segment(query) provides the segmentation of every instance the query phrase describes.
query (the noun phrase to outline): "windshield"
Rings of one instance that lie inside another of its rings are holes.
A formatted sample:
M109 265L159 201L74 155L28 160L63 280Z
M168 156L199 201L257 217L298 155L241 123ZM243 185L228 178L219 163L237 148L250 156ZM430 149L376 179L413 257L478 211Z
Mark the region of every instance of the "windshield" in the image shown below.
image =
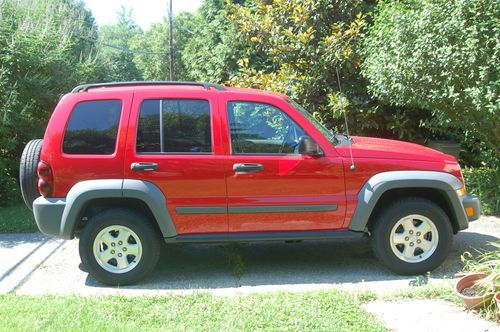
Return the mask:
M335 144L339 142L338 141L333 131L334 130L328 129L320 122L316 119L305 109L299 104L291 99L287 99L288 102L303 115L307 118L309 122L315 126L329 141Z

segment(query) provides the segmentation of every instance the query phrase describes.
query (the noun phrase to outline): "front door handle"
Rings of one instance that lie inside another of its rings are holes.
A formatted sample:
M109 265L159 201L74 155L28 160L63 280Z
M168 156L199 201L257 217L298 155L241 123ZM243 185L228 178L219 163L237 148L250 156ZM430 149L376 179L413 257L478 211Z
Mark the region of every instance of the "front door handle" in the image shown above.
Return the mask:
M132 163L131 166L131 170L134 171L154 171L158 169L158 165L157 163L149 162L139 162L135 163Z
M264 168L265 167L261 164L251 163L237 163L233 165L233 171L238 172L243 172L248 173L259 172L263 170Z

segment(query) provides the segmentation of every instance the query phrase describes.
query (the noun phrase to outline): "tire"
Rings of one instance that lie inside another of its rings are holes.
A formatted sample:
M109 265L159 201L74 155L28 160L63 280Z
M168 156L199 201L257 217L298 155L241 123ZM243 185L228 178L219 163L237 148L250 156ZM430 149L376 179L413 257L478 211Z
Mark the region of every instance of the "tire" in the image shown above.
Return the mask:
M79 252L82 263L92 277L105 284L112 285L124 285L136 283L142 280L153 271L159 258L160 250L160 237L157 231L145 216L128 209L109 209L91 217L81 233L79 244ZM128 237L125 232L130 233Z
M19 176L21 193L24 201L28 208L32 210L33 208L33 201L40 196L38 189L38 178L37 169L40 158L40 156L42 145L42 139L36 139L28 142L23 151L20 161Z
M444 261L448 254L452 243L452 229L450 220L444 211L437 204L422 198L409 198L395 202L375 218L372 233L372 244L375 255L385 266L395 273L403 275L419 275L435 269Z

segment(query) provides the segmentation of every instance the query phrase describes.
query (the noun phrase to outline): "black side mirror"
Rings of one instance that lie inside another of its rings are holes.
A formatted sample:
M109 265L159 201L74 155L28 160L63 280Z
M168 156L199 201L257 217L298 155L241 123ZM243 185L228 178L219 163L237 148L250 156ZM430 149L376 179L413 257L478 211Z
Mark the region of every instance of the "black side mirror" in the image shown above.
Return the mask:
M311 137L307 136L301 136L299 139L299 153L302 155L313 156L317 157L325 155L319 146Z

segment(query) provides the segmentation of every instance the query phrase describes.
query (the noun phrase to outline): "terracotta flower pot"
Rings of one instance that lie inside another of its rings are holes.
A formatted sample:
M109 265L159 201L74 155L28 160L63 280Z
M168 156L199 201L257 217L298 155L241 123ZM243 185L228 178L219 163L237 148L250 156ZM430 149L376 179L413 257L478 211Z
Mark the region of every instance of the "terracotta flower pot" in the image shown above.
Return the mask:
M470 274L463 277L458 280L455 287L455 290L464 302L467 309L470 309L487 306L492 299L494 294L492 292L488 292L482 295L465 294L464 290L471 289L472 291L472 287L477 286L478 282L486 277L486 275L482 273L476 273L474 274Z

